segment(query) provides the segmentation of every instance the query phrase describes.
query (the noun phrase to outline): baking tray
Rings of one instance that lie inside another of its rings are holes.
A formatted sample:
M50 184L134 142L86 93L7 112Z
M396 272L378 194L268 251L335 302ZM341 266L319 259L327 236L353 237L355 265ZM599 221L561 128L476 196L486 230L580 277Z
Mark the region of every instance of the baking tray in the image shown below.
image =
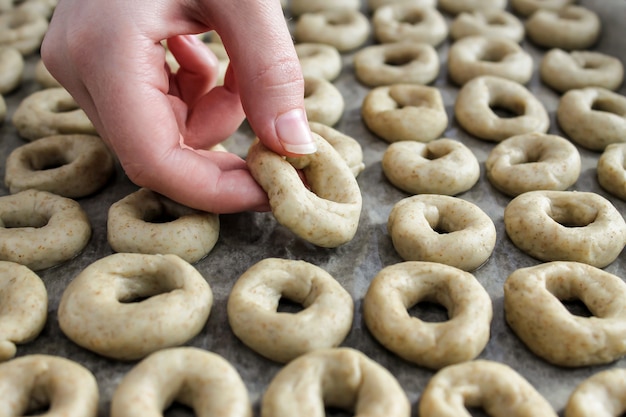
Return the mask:
M271 213L244 213L220 216L221 227L219 240L210 254L195 265L212 287L215 299L211 314L202 332L186 344L221 354L236 368L246 384L256 415L259 415L259 402L267 386L283 365L266 360L242 344L233 334L228 325L226 305L230 290L239 276L256 262L269 257L305 260L324 269L337 279L355 300L355 314L352 329L342 345L358 349L391 371L406 392L413 406L412 415L417 415L417 402L433 372L400 359L376 342L365 327L361 311L363 297L371 280L382 268L402 261L393 248L385 226L393 204L409 195L392 186L385 178L381 166L381 158L388 144L367 130L361 118L360 105L369 89L355 80L351 51L342 55L343 69L335 84L344 96L346 107L342 118L334 128L354 138L363 146L365 170L357 177L363 196L363 208L358 230L353 240L335 249L319 248L304 241L276 222ZM528 380L550 403L560 415L569 396L577 384L590 375L608 368L625 366L626 358L609 365L568 369L552 366L529 351L505 323L503 312L503 283L509 274L519 268L540 263L518 250L506 236L503 221L503 210L511 199L494 189L485 177L484 161L495 144L476 139L465 133L454 120L453 105L459 89L448 82L446 66L449 41L437 47L441 62L441 70L433 85L440 88L449 117L448 126L443 136L459 140L471 148L481 164L481 176L477 184L459 197L475 203L487 213L495 223L497 234L495 249L489 261L473 273L491 296L494 311L490 341L479 357L508 364ZM75 345L60 330L57 318L58 304L65 287L81 270L96 260L113 253L106 240L107 211L110 205L137 189L118 167L114 180L96 195L78 200L89 216L93 230L92 238L79 256L61 265L38 273L44 282L50 298L47 323L38 338L30 343L18 346L18 356L37 353L57 355L71 359L87 367L96 376L100 392L99 416L108 416L111 397L118 383L137 362L123 362L106 359ZM596 11L602 19L603 29L599 42L593 49L619 57L626 65L626 3L621 0L587 0L579 3ZM6 156L15 148L25 143L17 134L10 121L14 110L22 98L41 88L34 80L34 67L39 58L36 54L27 58L24 80L20 88L5 97L9 107L7 117L0 131L0 172L4 173ZM545 104L551 118L550 133L563 135L556 123L555 112L560 96L540 83L537 70L543 51L524 41L523 46L534 58L535 72L527 87ZM607 198L624 214L626 203L610 195L598 186L595 168L599 154L579 148L582 159L582 174L572 189L595 192ZM246 123L224 144L230 150L244 157L254 136ZM604 270L626 278L626 259L624 253ZM191 410L175 406L165 413L169 416L193 415ZM0 184L0 195L8 194L7 188ZM626 86L618 91L626 95Z

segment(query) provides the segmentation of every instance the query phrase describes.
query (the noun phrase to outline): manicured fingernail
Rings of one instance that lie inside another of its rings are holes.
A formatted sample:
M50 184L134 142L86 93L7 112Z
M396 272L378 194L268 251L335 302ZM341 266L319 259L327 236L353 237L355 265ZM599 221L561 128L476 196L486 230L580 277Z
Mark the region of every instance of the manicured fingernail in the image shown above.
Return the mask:
M317 152L317 147L309 128L304 111L300 109L293 109L279 116L276 120L275 125L278 137L284 149L288 152L296 154L309 154Z

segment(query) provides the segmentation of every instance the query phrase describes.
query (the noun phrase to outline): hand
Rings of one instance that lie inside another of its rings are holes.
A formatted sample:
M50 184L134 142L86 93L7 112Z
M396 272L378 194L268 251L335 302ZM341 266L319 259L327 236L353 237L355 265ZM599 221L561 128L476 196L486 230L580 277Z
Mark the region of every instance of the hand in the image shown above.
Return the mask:
M229 137L246 117L254 132L266 146L280 154L292 156L315 152L304 109L304 85L300 65L278 0L59 0L41 49L42 57L48 70L73 96L92 121L102 138L116 154L128 177L138 185L152 189L188 206L216 213L269 209L267 195L252 178L243 159L231 153L206 151L211 147ZM210 31L218 32L231 59L223 86L216 86L218 60L194 34ZM169 48L180 64L179 70L173 75L165 64L163 40L167 40Z

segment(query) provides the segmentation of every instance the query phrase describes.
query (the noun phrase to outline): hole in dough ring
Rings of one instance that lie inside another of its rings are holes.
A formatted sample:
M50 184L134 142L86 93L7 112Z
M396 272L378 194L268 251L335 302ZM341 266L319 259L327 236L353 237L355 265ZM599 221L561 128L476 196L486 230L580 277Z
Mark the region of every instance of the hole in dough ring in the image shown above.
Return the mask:
M581 262L601 268L613 262L623 249L626 242L626 223L620 212L606 199L598 194L588 192L566 191L530 191L515 197L506 207L504 213L504 222L507 234L511 240L518 248L534 258L544 261L572 261Z
M493 314L491 299L488 294L472 274L444 264L425 262L404 262L383 268L373 279L363 301L363 315L368 328L377 340L387 348L406 360L431 369L438 369L452 364L474 359L482 352L489 339L491 322ZM427 322L409 315L408 309L423 301L434 302L446 308L450 319L444 322Z
M527 38L536 45L548 48L558 48L566 50L584 50L594 46L601 32L601 21L598 15L591 10L581 6L568 5L558 10L539 9L527 19L525 25Z
M345 161L329 143L317 134L312 132L318 148L316 153L295 158L285 158L268 149L258 140L251 146L246 161L254 178L268 194L271 209L277 221L303 239L318 246L330 248L339 246L351 240L357 231L362 205L362 197L356 178ZM311 190L309 190L303 183L297 171L301 169Z
M114 392L111 402L111 417L152 416L162 415L174 401L194 409L195 415L209 417L252 417L252 410L247 389L235 368L221 356L211 352L191 347L178 347L165 349L151 354L136 365L126 374Z
M372 22L376 39L381 43L393 43L397 42L420 43L425 43L433 46L437 46L443 42L448 35L448 27L444 17L435 7L426 7L417 3L409 2L404 2L385 5L376 9L372 16Z
M309 122L309 125L312 132L316 133L332 145L335 150L339 153L349 166L355 177L359 175L364 170L365 166L363 160L363 151L359 142L353 138L329 126L315 122Z
M59 325L64 334L78 345L106 357L121 360L134 360L139 359L157 350L183 344L198 334L203 328L211 310L213 299L211 288L202 275L191 265L176 255L114 254L95 261L78 274L66 288L62 296L58 310Z
M519 269L509 275L504 286L504 310L506 320L516 334L532 352L554 365L568 367L578 367L605 364L612 362L626 355L626 334L624 301L626 297L626 285L621 278L593 266L576 262L556 261ZM583 317L570 313L562 301L581 301L591 313L592 317Z
M108 242L114 251L122 253L167 254L175 254L190 263L194 263L204 258L214 247L219 236L220 223L218 215L193 209L175 202L146 188L141 188L111 205L108 212L107 227Z
M340 52L346 52L354 50L364 44L367 40L371 31L369 18L362 13L358 9L348 8L341 8L336 6L331 8L326 9L315 12L311 12L300 15L295 25L294 36L298 43L320 43L333 46Z
M437 372L430 380L426 386L419 401L419 415L435 417L469 415L468 409L478 407L484 410L487 415L500 417L504 416L517 417L539 416L548 417L557 417L557 414L549 403L528 381L512 368L507 365L493 361L481 360L476 360L449 366Z
M603 415L608 416L618 416L623 414L626 409L626 404L624 400L624 393L626 393L626 370L622 368L615 368L598 372L587 378L580 383L571 394L564 409L564 417L587 417Z
M620 198L626 201L626 143L621 144L612 144L607 146L598 160L597 167L597 178L600 185L606 190Z
M47 290L39 276L25 266L12 262L0 261L0 336L0 362L14 357L17 351L16 344L26 343L35 339L40 333L46 323L48 302Z
M405 261L425 261L442 263L467 271L475 270L488 260L495 246L496 234L494 223L487 214L474 204L456 197L430 194L423 194L406 198L395 204L389 216L387 226L394 248Z
M342 66L342 59L338 50L334 46L318 43L297 43L295 47L302 69L303 77L313 77L322 78L331 81L335 80L341 72Z
M382 366L357 350L350 348L333 348L313 351L297 358L286 365L277 373L270 383L261 400L261 417L305 417L325 415L325 408L337 408L353 411L355 416L377 415L382 416L409 417L412 409L404 391L394 376Z
M27 190L14 194L0 197L0 260L15 262L26 266L35 271L54 266L72 258L82 251L87 244L91 235L91 226L87 215L78 202L67 198L43 191Z
M322 269L305 261L301 261L267 258L254 265L241 275L235 284L228 299L227 309L230 326L237 337L251 349L265 357L280 363L286 363L310 351L338 346L346 337L351 328L354 308L351 296L332 276ZM301 305L303 309L297 313L277 312L281 298L285 298Z
M304 104L308 121L318 122L329 126L333 126L339 121L343 114L345 106L343 95L336 86L329 81L322 78L305 77Z
M450 25L450 35L453 41L469 36L485 36L508 39L519 43L524 39L525 33L525 28L517 16L504 10L496 9L471 12L464 12L457 15Z

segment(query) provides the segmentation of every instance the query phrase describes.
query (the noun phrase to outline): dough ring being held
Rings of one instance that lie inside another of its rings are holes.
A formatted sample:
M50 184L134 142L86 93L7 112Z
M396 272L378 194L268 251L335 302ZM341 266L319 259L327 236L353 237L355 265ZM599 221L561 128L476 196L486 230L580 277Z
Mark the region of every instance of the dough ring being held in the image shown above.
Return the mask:
M564 410L564 417L583 417L616 416L622 415L626 409L626 403L624 399L626 391L626 370L622 368L614 368L598 372L584 380L577 386L570 396Z
M191 265L176 255L114 254L95 261L79 273L66 288L61 298L58 310L59 325L64 334L77 344L91 351L106 357L119 360L136 360L160 349L181 345L197 335L203 328L209 316L213 301L212 289L202 275Z
M514 14L502 9L493 9L471 12L464 12L457 15L452 22L450 26L450 37L455 41L464 37L471 36L484 36L511 40L519 43L524 39L525 33L525 29L522 23Z
M527 19L525 25L527 38L539 46L549 48L558 48L566 50L583 50L592 47L596 42L601 32L601 21L598 15L591 10L581 6L573 5L568 5L557 10L539 9Z
M44 284L38 275L25 266L12 262L0 261L0 362L7 360L15 356L17 350L16 345L32 341L39 335L47 320L48 295Z
M341 72L342 68L342 63L341 56L337 48L330 45L319 43L299 43L294 46L302 68L303 77L313 77L322 78L331 81L335 80Z
M246 387L236 369L222 357L212 352L191 347L166 348L151 354L136 365L126 374L114 392L111 402L111 417L138 417L162 415L174 401L189 407L194 411L195 415L207 417L252 417L252 409Z
M353 412L355 416L410 417L411 407L404 391L393 375L382 366L362 353L351 348L336 348L313 351L295 359L280 370L271 381L261 400L261 417L326 417L325 409L334 407Z
M359 186L354 175L345 161L330 144L316 133L312 133L318 148L316 153L295 158L285 158L270 150L257 140L251 147L246 160L252 175L255 179L268 194L271 209L277 221L303 239L318 246L330 248L339 246L351 240L357 231L362 205L362 198ZM310 190L303 183L297 171L302 170Z
M626 285L621 278L595 267L583 263L556 261L519 269L509 275L504 286L504 310L506 320L516 334L532 352L554 365L568 367L578 367L605 364L610 363L626 355L626 313L624 307L626 296ZM581 301L591 313L591 317L573 315L562 302Z
M437 46L443 42L448 35L448 27L444 17L435 7L426 7L414 2L399 2L401 3L388 4L380 7L373 13L372 22L376 39L381 43L393 43L397 42L422 43Z
M406 192L413 194L431 194L456 195L468 190L477 182L480 176L480 166L476 157L470 149L462 143L453 139L443 138L432 141L426 144L413 141L401 141L390 144L383 155L382 162L383 172L388 180L395 186Z
M313 122L309 122L310 129L331 144L334 148L346 162L356 178L364 170L365 166L363 159L363 151L361 146L357 140L331 127L321 123Z
M347 52L355 49L363 45L369 37L371 31L369 19L357 9L349 8L342 8L335 6L335 7L322 10L315 12L309 12L301 15L296 22L294 32L294 36L297 42L302 43L320 43L333 46L340 52Z
M108 212L107 229L108 242L113 250L120 253L164 254L175 254L190 263L194 263L204 258L213 248L218 240L220 225L218 215L193 209L175 202L146 188L141 188L111 205Z
M406 360L431 369L438 369L452 364L474 359L483 351L490 337L490 325L493 315L491 299L485 290L472 274L453 267L437 263L425 262L403 262L384 268L373 279L363 301L363 315L367 326L377 340L387 348ZM447 311L449 319L443 322L429 322L410 316L407 310L421 302L431 302L443 306Z
M323 78L305 77L304 102L307 118L309 121L318 122L329 126L333 126L339 121L343 114L345 106L343 95L331 82Z
M620 212L606 199L598 194L589 192L567 191L530 191L515 197L506 207L504 213L504 224L509 237L518 248L534 258L544 261L576 261L602 268L613 262L623 249L626 242L626 223Z
M598 160L597 167L597 178L600 185L606 190L620 198L626 201L626 143L620 144L612 144L607 146Z
M240 276L229 295L227 307L229 324L235 335L246 345L259 354L276 362L285 363L311 351L337 347L346 337L352 326L354 305L350 294L326 271L305 261L266 258L254 265ZM295 313L277 311L281 297L301 305L303 309Z

